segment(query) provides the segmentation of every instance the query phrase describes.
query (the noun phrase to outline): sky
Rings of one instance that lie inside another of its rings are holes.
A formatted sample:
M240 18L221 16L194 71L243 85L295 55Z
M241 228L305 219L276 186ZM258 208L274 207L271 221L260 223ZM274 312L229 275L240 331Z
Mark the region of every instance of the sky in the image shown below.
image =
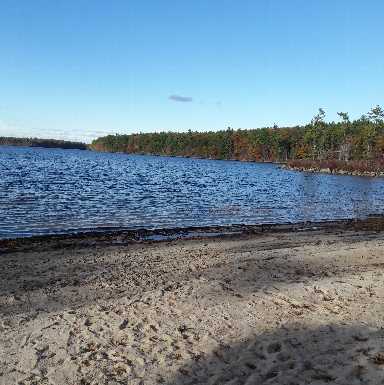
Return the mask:
M228 127L250 129L273 126L288 127L308 124L322 107L326 114L325 121L340 121L337 112L348 112L351 119L357 119L377 105L384 106L384 0L111 0L0 0L0 136L33 137L81 141L87 143L98 137L110 134L169 131L175 132L224 130Z

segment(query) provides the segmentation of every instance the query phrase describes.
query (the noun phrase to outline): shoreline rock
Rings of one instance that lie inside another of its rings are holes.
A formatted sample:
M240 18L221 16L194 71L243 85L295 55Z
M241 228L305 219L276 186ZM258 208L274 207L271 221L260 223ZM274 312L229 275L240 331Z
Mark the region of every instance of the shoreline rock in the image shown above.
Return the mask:
M312 172L332 174L345 175L354 176L377 177L379 177L384 178L384 172L372 172L366 171L362 172L356 171L349 171L336 169L324 168L319 168L313 167L309 168L301 167L293 167L286 165L284 165L280 167L283 170L293 171L308 172Z

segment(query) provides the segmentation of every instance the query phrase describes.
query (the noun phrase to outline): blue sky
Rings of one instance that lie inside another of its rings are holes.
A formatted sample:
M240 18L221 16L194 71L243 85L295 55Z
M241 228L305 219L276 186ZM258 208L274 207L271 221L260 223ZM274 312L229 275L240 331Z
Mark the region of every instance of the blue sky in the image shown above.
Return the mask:
M130 0L75 0L1 0L0 5L0 136L22 136L84 141L88 143L94 138L112 133L130 133L164 131L217 131L228 127L248 129L271 126L292 126L308 124L320 107L326 111L326 121L340 121L337 112L348 112L352 119L357 119L378 104L384 107L384 0L321 0L255 0L251 1L205 0Z

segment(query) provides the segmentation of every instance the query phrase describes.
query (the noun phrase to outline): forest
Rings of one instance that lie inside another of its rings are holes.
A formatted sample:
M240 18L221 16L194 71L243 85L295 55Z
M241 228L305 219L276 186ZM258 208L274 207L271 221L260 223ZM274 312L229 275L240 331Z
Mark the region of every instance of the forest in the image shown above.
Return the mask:
M256 129L240 129L235 130L229 127L225 130L214 132L194 132L190 130L185 133L166 132L144 133L125 135L110 135L96 139L90 144L90 149L94 151L115 152L134 154L146 154L166 156L173 156L263 162L277 162L298 165L303 164L307 167L325 162L331 168L338 165L358 167L368 170L384 170L384 110L378 105L366 114L355 120L351 121L347 112L338 112L340 122L325 122L325 110L320 107L317 115L306 126L284 127L273 126Z
M51 148L74 149L85 150L89 147L86 144L79 142L66 141L62 140L49 139L27 138L3 137L0 136L0 145L7 146L17 146L38 147Z

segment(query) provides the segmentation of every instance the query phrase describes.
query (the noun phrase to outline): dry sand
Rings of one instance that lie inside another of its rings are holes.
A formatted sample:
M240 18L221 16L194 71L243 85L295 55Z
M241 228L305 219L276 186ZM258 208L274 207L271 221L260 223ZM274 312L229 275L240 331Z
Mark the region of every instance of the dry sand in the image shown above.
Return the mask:
M384 231L334 230L276 232L181 241L149 242L116 245L70 239L37 244L33 247L0 253L0 384L303 384L384 384Z

